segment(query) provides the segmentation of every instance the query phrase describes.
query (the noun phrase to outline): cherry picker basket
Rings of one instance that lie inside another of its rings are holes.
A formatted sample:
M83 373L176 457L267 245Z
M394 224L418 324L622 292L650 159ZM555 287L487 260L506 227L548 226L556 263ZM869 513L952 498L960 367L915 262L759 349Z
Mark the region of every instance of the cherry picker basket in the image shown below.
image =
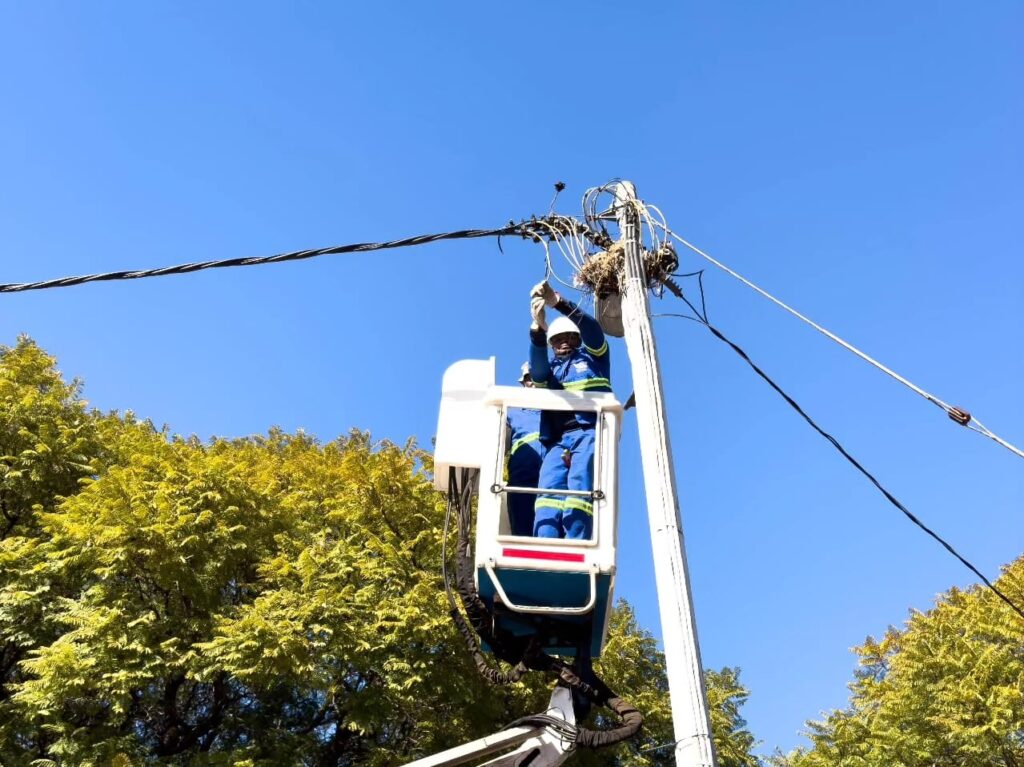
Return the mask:
M612 603L616 564L618 492L618 447L623 408L612 394L495 386L495 362L491 360L464 360L451 365L444 375L435 453L435 483L439 490L448 490L449 469L472 469L472 473L454 472L471 478L477 499L475 534L475 580L478 593L493 615L495 634L533 638L540 648L552 654L597 657L604 645ZM596 413L593 491L574 491L508 486L505 469L508 440L507 414L513 408ZM580 497L593 503L592 537L579 540L512 535L508 498L513 492L537 496L545 492Z

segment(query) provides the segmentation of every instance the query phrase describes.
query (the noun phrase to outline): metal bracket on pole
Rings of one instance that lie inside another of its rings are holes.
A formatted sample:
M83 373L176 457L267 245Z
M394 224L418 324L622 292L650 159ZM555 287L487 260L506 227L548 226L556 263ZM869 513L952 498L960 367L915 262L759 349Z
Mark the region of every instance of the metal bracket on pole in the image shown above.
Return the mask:
M616 187L616 212L625 255L625 279L622 291L622 314L627 348L632 366L643 469L674 730L676 764L682 767L712 767L716 764L683 542L682 528L662 390L660 368L650 317L646 278L643 265L639 207L634 185L623 180Z

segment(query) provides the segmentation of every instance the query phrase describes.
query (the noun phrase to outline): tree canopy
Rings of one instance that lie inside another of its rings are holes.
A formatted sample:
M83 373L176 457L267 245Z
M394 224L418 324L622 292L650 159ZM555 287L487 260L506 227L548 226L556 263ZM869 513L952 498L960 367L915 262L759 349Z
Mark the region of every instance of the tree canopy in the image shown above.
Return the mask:
M395 765L480 736L521 715L544 709L551 681L538 675L508 687L492 687L476 673L449 618L439 570L444 516L444 499L431 488L431 456L412 444L376 443L359 431L325 444L302 433L204 441L173 435L127 413L100 414L85 407L78 382L66 383L51 357L25 338L0 353L0 763L14 766L139 764L274 765ZM628 605L620 602L613 616L609 644L599 670L610 686L645 713L644 737L607 751L579 754L581 764L651 764L672 762L671 728L663 657ZM721 767L754 767L753 740L738 712L747 695L734 668L707 675Z
M952 589L941 596L933 610L913 613L902 631L891 627L879 641L870 637L856 649L860 667L852 684L850 706L809 724L812 747L776 760L787 767L1024 767L1024 624L992 591L976 587L968 590ZM997 586L1018 603L1024 599L1024 556L1005 568Z

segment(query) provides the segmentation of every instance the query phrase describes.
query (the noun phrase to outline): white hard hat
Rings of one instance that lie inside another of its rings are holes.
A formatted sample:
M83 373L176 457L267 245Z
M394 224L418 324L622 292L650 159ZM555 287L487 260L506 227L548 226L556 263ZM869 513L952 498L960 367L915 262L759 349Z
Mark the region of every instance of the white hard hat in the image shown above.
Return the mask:
M518 380L519 383L522 383L531 377L530 370L529 362L524 362L521 367L521 374Z
M549 343L555 336L566 333L571 333L580 334L579 327L570 318L563 316L558 317L549 325L547 333L547 339Z

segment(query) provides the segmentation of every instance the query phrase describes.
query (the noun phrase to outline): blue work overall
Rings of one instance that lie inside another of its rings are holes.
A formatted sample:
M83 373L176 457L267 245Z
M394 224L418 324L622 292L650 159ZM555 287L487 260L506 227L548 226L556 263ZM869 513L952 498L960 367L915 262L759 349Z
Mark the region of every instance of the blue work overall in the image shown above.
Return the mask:
M541 414L540 439L545 451L538 482L540 488L557 492L541 494L535 504L534 535L538 537L582 539L591 539L593 528L593 502L589 497L560 495L556 490L592 491L594 483L593 470L597 413L589 412L545 411ZM554 307L573 320L580 329L582 345L563 357L549 356L547 344L539 345L540 338L531 333L530 371L535 387L573 391L610 392L610 362L607 342L598 322L573 304L563 300Z

